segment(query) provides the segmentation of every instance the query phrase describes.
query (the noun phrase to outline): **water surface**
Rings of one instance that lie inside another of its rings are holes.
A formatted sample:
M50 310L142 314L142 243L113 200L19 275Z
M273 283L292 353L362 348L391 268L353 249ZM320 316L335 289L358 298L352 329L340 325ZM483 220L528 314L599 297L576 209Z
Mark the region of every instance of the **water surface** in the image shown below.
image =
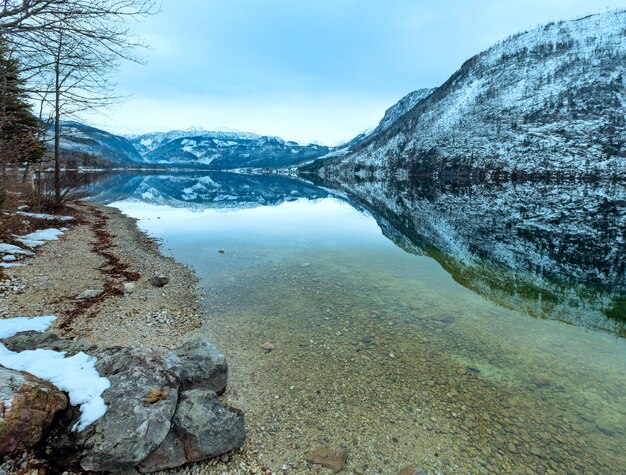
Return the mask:
M226 174L207 175L127 177L104 199L139 220L140 226L163 240L165 251L196 269L208 315L201 332L224 350L230 364L229 402L245 411L252 444L270 467L278 471L285 463L291 473L324 473L304 463L306 453L317 446L342 447L348 451L349 472L394 474L410 463L434 473L621 473L625 467L626 417L626 346L623 334L623 257L604 255L619 244L622 212L611 214L611 206L619 206L619 189L586 194L605 198L605 224L584 216L572 217L557 197L552 200L566 215L550 216L549 187L452 190L421 192L389 184L353 183L326 189L283 177L249 177ZM565 242L587 256L555 249L555 237L565 226L571 231ZM511 207L518 209L517 222L502 223L498 216L512 216ZM528 215L521 216L515 196L524 196ZM567 186L559 194L569 203L577 197ZM276 348L267 354L258 347L268 341ZM532 250L543 257L539 262L528 257ZM572 223L588 223L575 229Z

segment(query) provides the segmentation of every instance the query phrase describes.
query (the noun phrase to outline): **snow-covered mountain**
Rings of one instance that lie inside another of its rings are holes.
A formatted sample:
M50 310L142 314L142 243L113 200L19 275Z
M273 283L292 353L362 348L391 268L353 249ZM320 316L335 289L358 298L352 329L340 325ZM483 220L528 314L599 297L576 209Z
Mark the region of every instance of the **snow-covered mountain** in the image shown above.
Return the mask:
M387 110L376 128L361 133L351 140L330 151L324 158L346 156L348 153L366 140L382 133L388 129L408 112L416 106L416 104L432 93L436 89L428 88L424 88L412 92L408 94Z
M62 143L63 150L83 153L99 157L115 164L137 164L143 166L156 166L160 168L189 168L218 169L259 168L281 168L300 164L308 160L312 160L326 154L330 148L316 144L302 145L275 137L262 136L252 133L228 131L207 131L199 129L178 130L123 137L77 122L63 121L61 125ZM48 138L52 137L50 130Z
M247 134L216 132L208 132L201 135L185 135L166 141L174 135L141 136L132 140L146 148L153 148L142 156L145 163L171 167L217 169L258 168L280 168L299 164L320 157L328 152L329 148L321 145L311 144L305 146L276 137L259 136L252 134Z
M260 135L248 132L232 131L208 131L201 128L190 128L185 130L176 130L165 132L157 132L135 135L130 135L126 137L140 154L144 155L153 151L173 140L192 137L199 137L215 139L226 141L243 139L254 140L260 138Z
M105 159L115 164L141 164L143 159L133 146L126 138L74 121L62 121L60 125L61 133L61 146L63 150L97 156ZM52 145L53 134L53 130L49 130L47 134L48 143Z
M405 169L411 173L434 172L454 168L466 168L522 174L563 174L608 176L623 175L626 158L626 10L619 10L568 21L562 21L512 36L470 59L444 84L414 104L404 116L391 115L385 122L387 128L380 133L371 134L351 147L348 154L339 154L323 163L328 167L347 173L376 168Z

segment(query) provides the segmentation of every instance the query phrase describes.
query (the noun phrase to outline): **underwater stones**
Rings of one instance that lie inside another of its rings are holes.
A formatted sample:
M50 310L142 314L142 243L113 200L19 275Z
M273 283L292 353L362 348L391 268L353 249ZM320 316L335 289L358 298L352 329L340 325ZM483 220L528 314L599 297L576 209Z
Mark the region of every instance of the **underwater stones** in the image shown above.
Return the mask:
M398 475L426 475L426 472L423 471L417 467L415 466L411 465L404 468L399 471Z
M532 378L533 383L539 388L541 388L546 387L550 385L550 382L546 376L540 373L535 373Z
M271 343L267 342L260 345L260 348L264 350L267 353L271 352L276 347Z
M596 426L597 430L607 436L612 436L615 434L615 430L609 425L604 421L601 420L597 421Z
M332 449L323 447L315 450L307 456L307 461L316 465L320 465L333 471L333 473L337 473L343 470L346 466L347 452L341 449Z

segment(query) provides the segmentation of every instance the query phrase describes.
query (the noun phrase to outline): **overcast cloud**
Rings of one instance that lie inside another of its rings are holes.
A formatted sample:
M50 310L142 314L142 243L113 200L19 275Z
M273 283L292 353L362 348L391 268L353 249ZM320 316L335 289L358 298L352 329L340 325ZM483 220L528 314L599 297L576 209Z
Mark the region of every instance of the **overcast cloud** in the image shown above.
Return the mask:
M201 126L208 129L231 128L278 136L303 142L314 141L331 144L354 136L365 129L374 127L386 109L411 90L440 85L468 58L507 36L552 20L567 19L613 8L626 8L625 0L235 0L163 0L162 12L135 27L152 47L146 54L147 66L125 64L117 77L120 93L133 95L130 100L107 110L106 114L87 117L89 123L116 133L135 133Z

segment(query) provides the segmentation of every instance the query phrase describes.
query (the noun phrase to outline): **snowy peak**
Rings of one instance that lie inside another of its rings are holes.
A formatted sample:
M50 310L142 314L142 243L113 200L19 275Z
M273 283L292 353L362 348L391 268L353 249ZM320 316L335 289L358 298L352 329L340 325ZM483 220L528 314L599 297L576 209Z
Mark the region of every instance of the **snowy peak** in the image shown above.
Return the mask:
M388 129L399 119L412 109L422 100L432 93L436 89L432 88L424 88L411 92L386 111L383 118L378 125L369 135L375 135Z
M318 145L308 145L304 146L275 137L248 135L240 135L233 133L217 133L212 132L197 136L188 136L176 138L163 143L145 154L142 159L147 163L156 165L180 168L230 169L245 168L279 168L293 166L319 157L327 153L330 148Z
M350 153L334 157L324 163L349 173L366 168L404 169L411 173L438 173L443 170L464 168L520 174L544 174L614 176L622 173L626 152L626 9L555 23L513 36L468 60L446 83L416 102L411 109L381 132L371 135L350 147Z
M139 153L143 155L151 152L173 140L184 138L197 137L215 138L221 140L232 140L236 139L253 140L259 139L261 136L255 133L225 130L208 131L200 127L195 127L184 130L176 130L165 132L158 132L136 135L131 135L127 137Z

